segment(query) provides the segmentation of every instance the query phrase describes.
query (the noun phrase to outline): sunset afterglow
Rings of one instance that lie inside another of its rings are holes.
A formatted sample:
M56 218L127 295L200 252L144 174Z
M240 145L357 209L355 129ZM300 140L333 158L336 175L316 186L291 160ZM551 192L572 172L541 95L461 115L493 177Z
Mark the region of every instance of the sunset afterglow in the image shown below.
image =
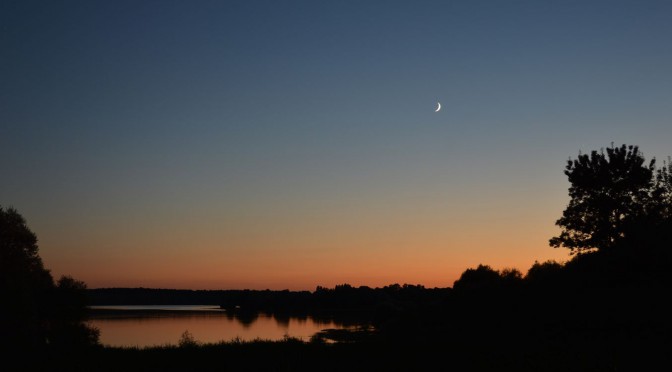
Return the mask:
M554 224L568 203L565 162L580 153L620 143L633 143L662 162L672 153L672 84L671 2L601 1L383 1L205 1L195 2L111 1L9 2L0 5L2 52L0 75L0 167L3 176L0 205L19 210L39 239L40 256L55 278L65 273L85 282L89 288L120 287L203 289L276 289L309 290L341 284L380 287L395 283L449 288L465 269L486 263L496 269L516 268L524 273L536 261L570 259L569 250L550 248L548 240L560 231Z

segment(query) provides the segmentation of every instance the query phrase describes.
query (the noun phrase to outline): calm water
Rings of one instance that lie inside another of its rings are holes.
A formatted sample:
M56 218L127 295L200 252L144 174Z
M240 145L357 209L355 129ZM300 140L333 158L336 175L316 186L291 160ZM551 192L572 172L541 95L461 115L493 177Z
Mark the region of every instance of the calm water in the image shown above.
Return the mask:
M187 306L92 306L92 314L89 319L89 324L99 329L101 344L112 346L135 346L140 347L173 344L177 344L185 331L189 331L197 342L212 343L236 339L245 340L263 339L268 340L280 340L287 336L308 340L319 331L332 328L337 329L347 328L352 325L337 322L332 319L322 319L311 317L281 317L265 314L234 315L214 306L191 305Z

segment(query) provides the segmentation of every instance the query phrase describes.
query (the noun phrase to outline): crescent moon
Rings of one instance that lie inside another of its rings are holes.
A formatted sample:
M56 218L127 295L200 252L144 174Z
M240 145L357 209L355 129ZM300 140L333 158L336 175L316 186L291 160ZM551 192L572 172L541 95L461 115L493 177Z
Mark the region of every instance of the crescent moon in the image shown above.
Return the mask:
M439 112L441 109L441 105L438 101L437 103L437 107L435 111L435 112Z

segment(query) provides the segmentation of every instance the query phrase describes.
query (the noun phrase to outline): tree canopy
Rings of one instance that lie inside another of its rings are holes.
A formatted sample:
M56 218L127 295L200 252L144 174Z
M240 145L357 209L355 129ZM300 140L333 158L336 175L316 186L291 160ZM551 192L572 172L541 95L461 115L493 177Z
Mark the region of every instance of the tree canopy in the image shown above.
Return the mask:
M601 151L593 151L589 154L579 154L578 158L568 161L564 172L570 183L569 191L570 201L561 218L555 223L562 228L560 235L549 240L552 247L567 247L574 253L592 250L610 250L617 246L635 232L636 228L651 212L651 206L657 203L656 190L660 182L656 182L655 158L647 163L637 146L625 145L618 147L613 146Z
M98 338L98 331L87 327L84 322L86 305L85 283L64 275L55 283L49 270L45 269L39 254L36 235L30 230L24 218L13 208L4 208L0 205L0 296L3 300L3 304L0 308L0 326L4 330L0 345L3 349L21 351L30 350L37 353L51 348L61 351L83 346L97 344Z

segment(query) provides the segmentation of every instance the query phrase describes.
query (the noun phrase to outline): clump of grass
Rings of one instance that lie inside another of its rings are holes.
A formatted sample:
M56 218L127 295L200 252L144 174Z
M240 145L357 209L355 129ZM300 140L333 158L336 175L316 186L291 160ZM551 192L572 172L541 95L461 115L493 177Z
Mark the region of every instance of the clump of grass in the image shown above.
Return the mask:
M199 344L195 339L193 335L187 330L185 330L182 334L178 343L179 347L184 348L193 348L199 346Z

